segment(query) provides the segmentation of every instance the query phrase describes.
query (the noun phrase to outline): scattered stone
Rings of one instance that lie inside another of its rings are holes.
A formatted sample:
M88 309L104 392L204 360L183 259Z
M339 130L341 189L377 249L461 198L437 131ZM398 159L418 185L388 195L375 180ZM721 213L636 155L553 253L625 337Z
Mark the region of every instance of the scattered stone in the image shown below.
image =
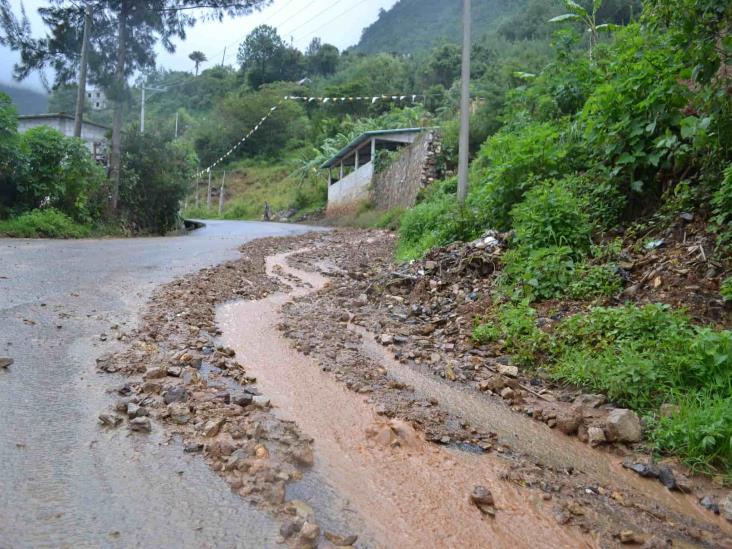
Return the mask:
M664 486L670 490L679 490L674 473L669 467L665 466L659 466L659 480Z
M203 451L204 445L200 443L187 443L184 447L184 452L187 453L199 453Z
M394 337L390 334L382 334L380 337L380 343L384 345L388 345L394 343Z
M0 357L0 369L4 369L14 364L14 359L7 357Z
M594 426L587 428L588 443L592 446L596 446L606 442L606 438L605 431L601 428Z
M120 425L122 421L122 418L114 414L103 413L98 416L98 418L101 424L105 427L114 428Z
M136 417L129 422L129 426L130 430L137 432L151 432L151 423L149 418L145 417Z
M694 213L683 212L679 214L680 219L688 223L690 223L694 221Z
M624 530L619 535L620 542L623 544L634 544L639 543L636 533L631 530Z
M637 442L641 440L642 428L640 420L637 414L631 410L627 409L614 409L607 415L606 426L606 435L608 440L612 442Z
M320 527L316 523L312 522L306 521L300 530L297 547L306 548L316 546L316 542L320 534Z
M297 520L287 519L281 526L279 532L283 538L288 539L292 537L299 532L303 524L303 520Z
M120 370L114 359L114 355L108 353L103 355L96 359L97 368L102 371L108 373L115 373Z
M346 547L354 545L358 539L358 535L341 536L331 532L325 530L324 537L334 545L340 547Z
M675 404L665 403L661 405L659 412L661 417L669 417L675 415L679 411L680 407Z
M131 419L139 417L144 417L149 415L149 412L146 407L137 404L132 402L127 404L126 415Z
M703 497L699 500L699 504L706 509L712 512L717 515L719 515L721 511L719 506L716 502L715 497L707 495Z
M572 409L559 413L556 419L556 428L563 433L567 435L573 435L577 432L582 420L582 415L580 410L576 408L572 408Z
M270 399L264 396L260 395L252 397L252 403L256 406L260 408L265 409L269 407L270 405Z
M222 417L219 419L211 420L207 422L204 426L203 431L203 435L207 437L215 437L219 432L225 421Z
M627 460L622 463L623 467L631 470L640 476L646 478L658 478L660 474L659 468L656 465L647 463L635 463L631 461Z
M508 387L506 387L500 391L502 392L500 393L502 398L508 400L512 400L515 396L515 392L512 388Z
M182 386L178 385L170 388L163 393L163 399L166 404L186 402L188 395L187 390Z
M143 378L147 380L164 378L167 376L167 372L165 368L159 367L151 367L144 373Z
M191 417L189 406L183 402L174 402L168 405L168 411L170 419L173 423L180 425L186 424L190 421Z
M729 522L732 522L732 493L728 493L726 497L722 500L719 506L721 515Z
M519 373L518 367L512 365L504 364L498 364L497 369L498 373L504 375L511 377L517 377Z
M482 485L476 485L470 495L471 502L483 513L491 516L495 516L495 502L491 491Z
M244 392L242 393L237 393L231 396L231 402L242 407L245 407L253 403L253 395L249 393Z

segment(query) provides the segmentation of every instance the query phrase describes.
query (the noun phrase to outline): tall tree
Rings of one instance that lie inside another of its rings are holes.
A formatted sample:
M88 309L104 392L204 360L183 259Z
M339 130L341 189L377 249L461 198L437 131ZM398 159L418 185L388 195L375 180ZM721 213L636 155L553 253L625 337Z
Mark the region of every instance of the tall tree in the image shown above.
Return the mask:
M90 37L89 80L103 89L114 104L112 147L110 159L110 205L114 211L117 207L121 161L121 141L124 105L129 96L128 79L134 72L154 68L156 58L155 47L159 43L169 52L175 52L174 38L186 39L186 30L202 19L222 20L226 16L242 16L271 2L271 0L208 0L203 3L199 0L94 0L92 32ZM49 6L37 9L46 27L46 35L40 38L33 37L29 22L24 11L19 16L14 13L7 0L0 0L0 22L3 32L0 36L0 43L20 52L21 60L14 68L14 77L20 81L35 70L53 69L55 76L54 87L74 81L77 70L82 41L84 6L73 0L49 0Z
M199 72L199 68L200 64L207 62L208 60L206 56L203 52L199 51L194 51L189 55L189 59L193 61L195 65L195 75L198 76Z
M313 38L307 49L305 54L308 68L311 74L316 75L328 76L334 74L337 69L340 56L338 48L330 44L323 44L319 38Z

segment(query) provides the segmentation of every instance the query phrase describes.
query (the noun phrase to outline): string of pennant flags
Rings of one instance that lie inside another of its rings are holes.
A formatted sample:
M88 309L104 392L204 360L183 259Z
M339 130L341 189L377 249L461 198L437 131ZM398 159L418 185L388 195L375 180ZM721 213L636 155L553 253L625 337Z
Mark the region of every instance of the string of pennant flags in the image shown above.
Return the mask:
M262 125L270 118L277 108L277 105L271 107L268 113L245 135L225 153L208 167L197 173L196 178L200 178L203 174L211 172L217 165L221 163L240 147L245 142L255 133L259 130Z
M316 102L319 103L329 103L361 101L369 101L373 104L379 101L403 101L408 100L415 103L418 99L424 99L428 96L424 95L410 94L412 95L396 95L390 96L386 95L372 96L352 96L330 97L287 96L283 98L287 100L302 101L308 103Z
M441 95L445 94L410 94L406 95L388 95L366 96L347 96L325 97L295 96L284 96L283 100L301 101L307 103L340 103L360 101L368 101L372 104L382 101L399 101L397 102L409 101L415 103L419 100L424 100L428 97ZM245 135L225 153L208 167L195 174L197 179L203 175L212 171L216 166L220 164L233 153L255 133L259 130L264 123L271 117L278 107L277 105L271 107L268 113ZM483 100L483 97L476 97L475 100Z

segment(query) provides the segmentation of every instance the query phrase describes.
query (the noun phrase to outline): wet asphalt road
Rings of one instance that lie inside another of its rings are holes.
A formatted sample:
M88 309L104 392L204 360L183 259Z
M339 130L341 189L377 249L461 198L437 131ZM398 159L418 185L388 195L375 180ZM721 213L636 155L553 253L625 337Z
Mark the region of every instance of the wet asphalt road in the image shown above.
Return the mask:
M124 380L95 372L95 357L115 348L112 325L127 331L135 326L136 316L154 287L177 276L236 257L238 244L258 237L291 235L310 231L309 227L251 222L212 222L205 228L181 237L66 241L0 239L0 356L11 356L16 362L6 371L0 370L0 549L24 547L273 547L278 528L269 516L250 507L231 492L200 458L186 455L175 444L168 445L158 430L148 436L131 434L124 428L109 432L99 429L97 415L110 407L115 398L108 392ZM99 336L104 333L111 337L104 343Z

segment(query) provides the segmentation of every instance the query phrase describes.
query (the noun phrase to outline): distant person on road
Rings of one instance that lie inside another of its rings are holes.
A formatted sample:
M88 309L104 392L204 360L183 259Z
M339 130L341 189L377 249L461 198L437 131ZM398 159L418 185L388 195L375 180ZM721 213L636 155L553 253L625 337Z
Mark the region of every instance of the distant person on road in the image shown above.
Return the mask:
M265 201L263 219L265 221L270 221L270 209L269 205L267 201Z

